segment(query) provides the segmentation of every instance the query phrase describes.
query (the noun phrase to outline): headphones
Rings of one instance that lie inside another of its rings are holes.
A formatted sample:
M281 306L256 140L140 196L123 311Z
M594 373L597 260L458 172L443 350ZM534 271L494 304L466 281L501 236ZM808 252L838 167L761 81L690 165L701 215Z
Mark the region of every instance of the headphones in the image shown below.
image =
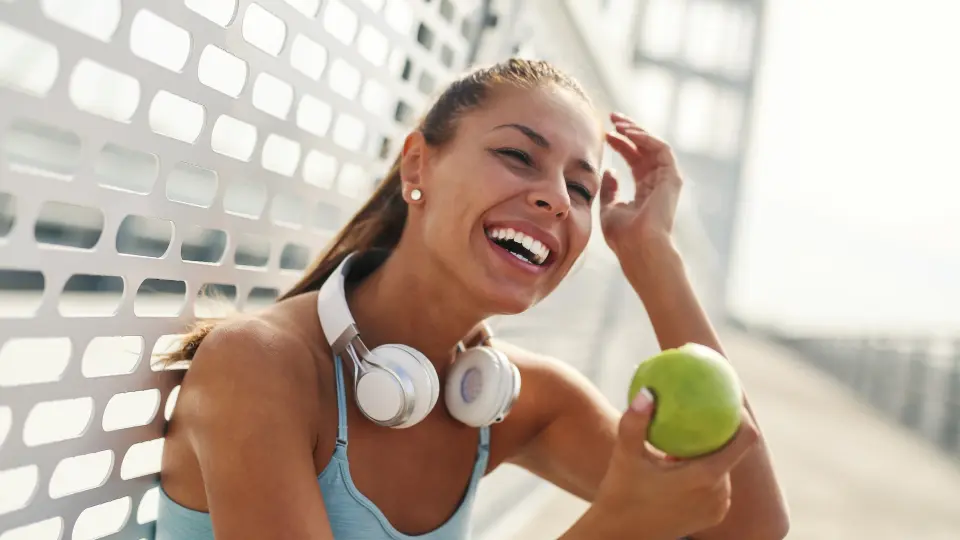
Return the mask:
M320 288L317 300L318 315L326 338L334 355L350 357L354 367L354 398L361 412L373 422L384 427L407 428L417 424L431 412L439 399L440 383L436 370L428 358L414 348L401 344L384 344L370 350L364 345L346 300L345 285L352 268L367 257L353 253L348 255ZM491 334L485 325L480 345L467 348L462 341L458 345L458 355L449 372L444 391L445 403L450 414L459 421L474 428L502 422L518 398L521 384L519 371L502 352L485 345Z

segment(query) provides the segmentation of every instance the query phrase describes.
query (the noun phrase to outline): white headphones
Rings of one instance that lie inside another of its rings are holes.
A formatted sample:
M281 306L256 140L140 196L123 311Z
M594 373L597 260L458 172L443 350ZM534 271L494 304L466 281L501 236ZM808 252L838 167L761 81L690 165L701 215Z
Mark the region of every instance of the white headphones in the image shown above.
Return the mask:
M357 405L364 415L378 425L395 428L411 427L425 418L437 403L439 395L439 381L434 365L420 352L403 344L384 344L369 351L362 341L346 300L345 285L352 266L361 257L354 253L347 256L320 288L317 301L318 314L326 338L334 355L349 356L354 365L354 394ZM465 347L461 341L458 355L449 373L445 387L445 403L450 414L459 421L472 427L480 427L503 421L518 398L521 384L519 371L502 352L488 346Z

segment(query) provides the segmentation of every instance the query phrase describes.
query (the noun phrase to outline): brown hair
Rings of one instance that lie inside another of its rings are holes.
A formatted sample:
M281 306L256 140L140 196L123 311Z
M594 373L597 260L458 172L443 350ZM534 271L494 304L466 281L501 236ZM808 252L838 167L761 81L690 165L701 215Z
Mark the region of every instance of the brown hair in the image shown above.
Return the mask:
M380 249L392 250L399 241L407 218L407 205L402 196L400 165L402 153L395 160L386 176L371 196L342 229L296 284L277 300L284 300L319 288L347 255L353 252ZM455 80L442 92L416 128L422 133L427 144L434 146L441 146L452 139L456 130L456 121L459 116L483 104L494 86L507 83L524 89L551 83L573 91L589 103L588 98L579 83L547 62L538 60L509 59L503 62L474 70ZM219 321L215 319L205 319L197 322L182 340L179 349L162 357L163 364L191 360L202 342Z

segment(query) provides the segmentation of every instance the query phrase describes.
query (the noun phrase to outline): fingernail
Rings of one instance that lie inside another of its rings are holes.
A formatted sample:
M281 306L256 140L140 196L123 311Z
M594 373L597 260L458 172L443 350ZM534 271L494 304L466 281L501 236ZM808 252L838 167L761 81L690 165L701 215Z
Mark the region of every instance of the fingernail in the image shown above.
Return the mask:
M634 398L631 404L632 409L637 412L645 412L653 403L653 395L648 388L645 387L640 389L640 390Z

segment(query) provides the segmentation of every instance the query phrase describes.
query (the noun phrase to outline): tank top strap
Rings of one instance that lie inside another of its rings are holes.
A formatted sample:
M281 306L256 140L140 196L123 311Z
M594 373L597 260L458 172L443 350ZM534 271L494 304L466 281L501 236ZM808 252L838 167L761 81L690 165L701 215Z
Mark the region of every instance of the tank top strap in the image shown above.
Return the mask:
M484 426L480 428L479 438L479 442L480 450L484 452L488 452L490 443L490 426Z
M347 418L346 397L342 361L339 355L335 355L335 361L336 383L337 399L338 417L337 446L346 447L348 442L347 425Z

